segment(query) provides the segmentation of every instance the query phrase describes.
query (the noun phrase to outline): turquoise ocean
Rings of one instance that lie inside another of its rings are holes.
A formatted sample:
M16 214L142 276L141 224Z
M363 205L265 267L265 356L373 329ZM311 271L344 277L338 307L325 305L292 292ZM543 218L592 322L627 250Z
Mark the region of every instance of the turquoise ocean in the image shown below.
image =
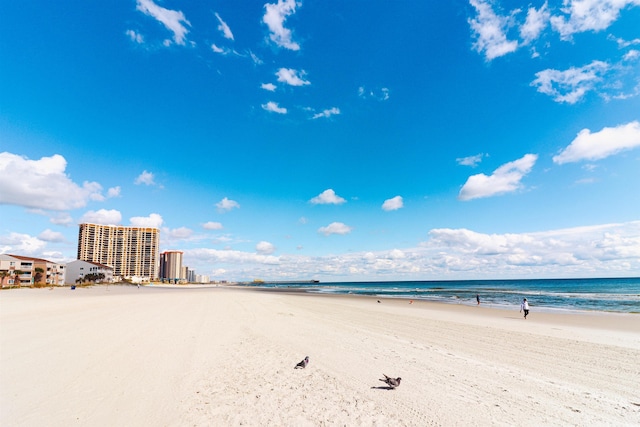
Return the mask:
M551 279L529 280L476 280L454 281L415 281L303 283L279 282L262 283L260 287L294 289L312 293L365 295L383 298L399 298L440 302L456 304L476 305L476 295L480 298L481 304L498 308L518 308L523 298L527 298L532 310L549 311L595 311L629 313L640 313L640 278L604 278L602 279Z

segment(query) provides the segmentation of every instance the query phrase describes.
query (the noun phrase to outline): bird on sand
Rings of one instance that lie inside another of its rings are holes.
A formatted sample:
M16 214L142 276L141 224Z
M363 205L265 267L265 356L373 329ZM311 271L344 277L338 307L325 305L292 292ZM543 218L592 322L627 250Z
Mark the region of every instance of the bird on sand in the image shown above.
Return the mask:
M384 382L392 389L394 389L400 385L401 379L400 377L396 378L392 378L384 374L383 373L384 379L380 379L380 381Z
M294 369L302 369L306 368L306 367L309 362L309 358L307 355L305 358L296 365Z

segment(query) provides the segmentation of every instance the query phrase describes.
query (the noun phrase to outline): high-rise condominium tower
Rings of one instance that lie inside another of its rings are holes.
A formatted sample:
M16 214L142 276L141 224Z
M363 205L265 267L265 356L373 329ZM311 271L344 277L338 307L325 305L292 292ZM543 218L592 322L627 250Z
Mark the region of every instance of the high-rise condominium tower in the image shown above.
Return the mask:
M115 276L126 277L144 277L157 280L159 267L159 232L158 228L110 226L84 223L79 225L78 252L77 257L81 260L95 262L113 267Z
M167 279L171 281L176 281L182 279L186 279L186 277L183 277L182 271L183 267L182 264L183 252L179 251L167 251L160 254L160 275L162 279Z

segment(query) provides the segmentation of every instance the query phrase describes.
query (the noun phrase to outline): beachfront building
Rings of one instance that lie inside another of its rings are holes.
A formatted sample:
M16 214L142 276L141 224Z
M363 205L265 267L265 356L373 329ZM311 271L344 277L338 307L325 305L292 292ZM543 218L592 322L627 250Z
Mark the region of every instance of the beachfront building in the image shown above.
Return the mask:
M150 281L158 278L159 268L159 229L150 227L131 227L103 225L84 223L79 226L78 248L77 259L113 267L113 277L124 278L139 281Z
M0 276L2 287L23 286L46 286L63 285L65 277L65 266L54 262L39 258L8 254L4 254L0 256Z
M92 281L106 283L111 283L114 281L113 268L99 263L81 260L76 260L66 264L66 274L65 283L71 285L89 280Z
M183 276L183 268L182 264L183 256L183 252L179 251L165 251L160 256L160 277L163 282L165 281L171 283L178 283L187 278Z

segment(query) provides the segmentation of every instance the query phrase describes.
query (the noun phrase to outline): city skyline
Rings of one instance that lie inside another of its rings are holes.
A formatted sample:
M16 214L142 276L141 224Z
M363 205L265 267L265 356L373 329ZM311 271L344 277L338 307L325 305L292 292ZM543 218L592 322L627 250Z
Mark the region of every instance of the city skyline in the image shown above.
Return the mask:
M640 272L640 70L639 1L580 0L538 1L522 6L507 1L459 0L438 5L427 2L356 2L341 4L286 0L242 3L133 0L111 4L77 3L64 8L39 0L23 5L3 1L0 36L0 251L65 263L74 260L80 223L159 228L159 251L183 251L183 264L213 280L433 280L570 277L630 277Z

